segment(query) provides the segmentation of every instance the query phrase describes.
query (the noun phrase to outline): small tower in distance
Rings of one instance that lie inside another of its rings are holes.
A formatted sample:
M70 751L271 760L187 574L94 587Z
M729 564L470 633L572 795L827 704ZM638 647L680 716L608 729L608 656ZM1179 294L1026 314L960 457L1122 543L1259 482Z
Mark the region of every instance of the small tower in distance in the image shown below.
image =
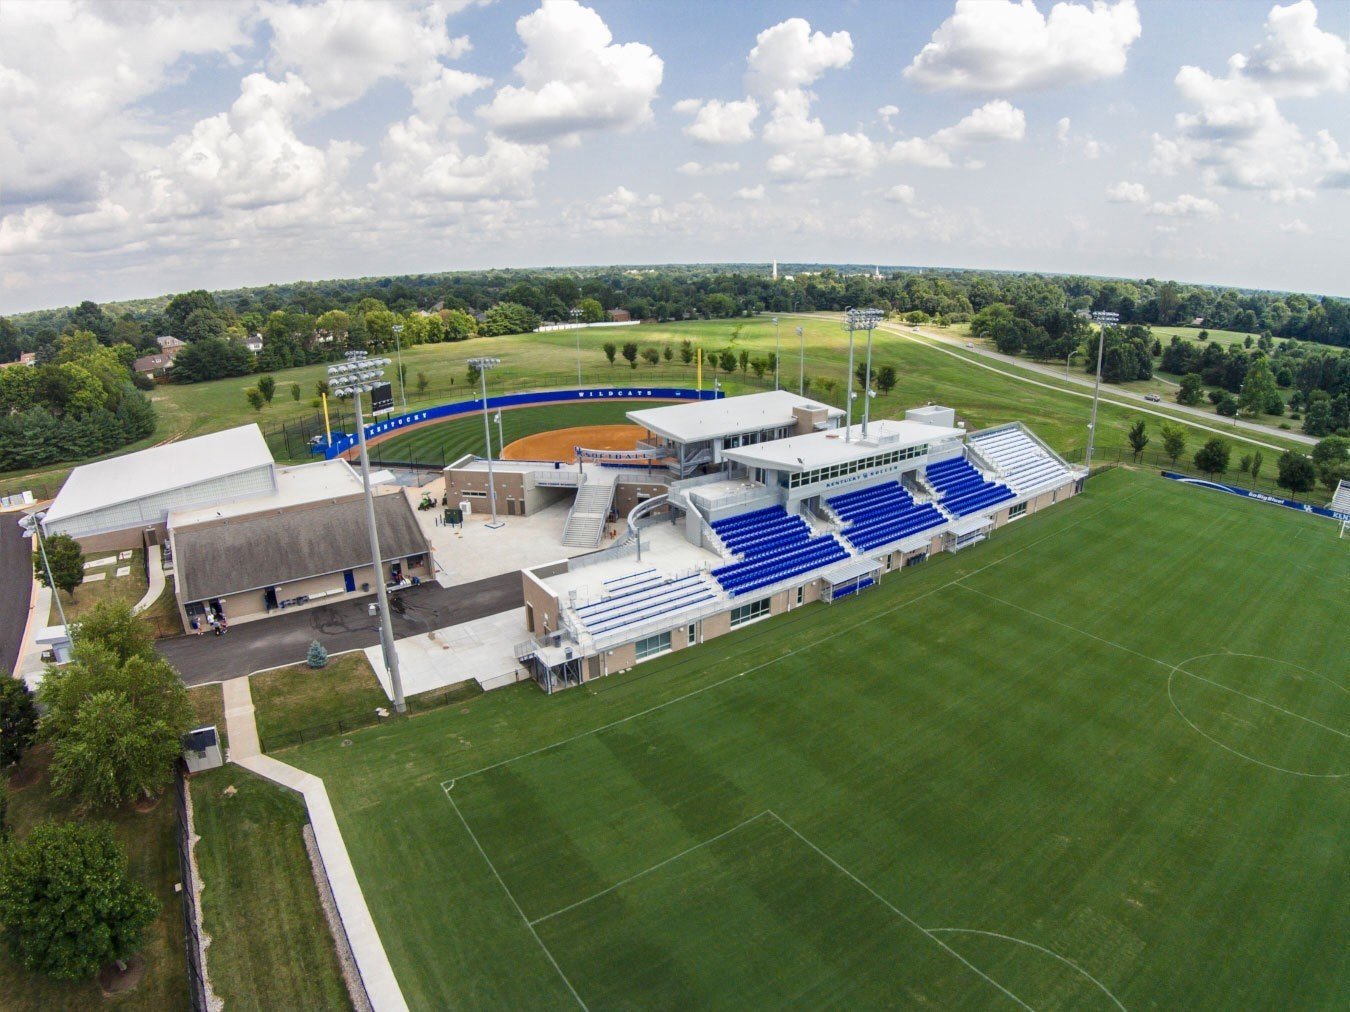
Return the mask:
M772 262L772 280L776 282L779 278L778 269L778 263L775 259Z

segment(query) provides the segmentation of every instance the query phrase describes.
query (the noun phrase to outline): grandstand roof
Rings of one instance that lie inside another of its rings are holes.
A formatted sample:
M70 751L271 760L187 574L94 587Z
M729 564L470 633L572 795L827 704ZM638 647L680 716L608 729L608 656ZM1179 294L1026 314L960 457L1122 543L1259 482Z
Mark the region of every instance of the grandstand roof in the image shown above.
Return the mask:
M121 503L148 498L157 494L272 464L273 458L258 426L251 424L221 431L79 466L74 469L47 512L44 523L49 524Z
M790 472L811 470L898 449L962 438L966 430L899 420L887 419L870 422L867 440L862 440L862 425L855 425L849 430L852 440L847 442L843 428L781 439L724 451L724 457L750 466Z
M797 421L792 409L800 407L816 410L824 409L832 420L843 416L843 410L783 390L632 411L627 413L630 421L676 443L694 443L730 435L794 425Z

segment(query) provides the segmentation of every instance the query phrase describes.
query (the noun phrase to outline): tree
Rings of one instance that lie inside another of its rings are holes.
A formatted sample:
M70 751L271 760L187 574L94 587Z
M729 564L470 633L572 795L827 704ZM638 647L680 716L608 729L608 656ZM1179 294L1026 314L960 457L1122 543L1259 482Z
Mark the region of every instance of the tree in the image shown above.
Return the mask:
M594 298L585 298L577 305L581 312L581 317L584 322L591 323L603 322L606 314L603 307L599 301Z
M290 391L293 401L298 402L301 396L301 389L299 383L293 381L290 385Z
M38 713L33 697L23 680L11 677L0 671L0 770L19 762L24 752L34 740L38 724Z
M1138 461L1150 440L1146 430L1146 423L1142 418L1135 421L1129 430L1127 437L1133 451L1136 461Z
M425 396L425 394L430 385L430 379L424 371L418 371L416 378L416 391L419 397Z
M653 347L649 347L642 350L642 358L653 366L657 365L660 360L660 354L659 350Z
M63 534L42 537L42 550L33 555L35 576L43 586L64 591L73 597L75 589L84 582L85 557L78 543L72 536ZM48 567L51 573L50 582L48 576ZM44 566L44 551L46 562Z
M1339 482L1350 477L1350 439L1337 436L1329 436L1316 443L1312 453L1312 460L1320 480L1329 493L1334 492Z
M275 378L270 375L264 375L258 378L256 386L268 404L272 403L276 388L276 383Z
M1178 461L1185 451L1187 442L1187 432L1185 428L1165 421L1161 427L1164 451L1174 464Z
M1294 450L1290 450L1283 453L1277 461L1277 484L1281 487L1297 493L1305 493L1311 491L1315 486L1317 476L1315 467L1311 458Z
M767 371L768 363L766 359L757 356L750 360L750 366L757 378L762 379Z
M481 375L481 371L477 365L471 362L467 365L466 374L466 381L469 387L475 387L479 382Z
M686 339L681 342L679 355L683 364L688 365L692 364L694 357L694 349L691 341Z
M326 650L319 641L313 640L308 648L307 657L307 664L312 669L321 669L325 667L328 662L328 654Z
M636 362L638 354L638 344L631 342L625 342L622 347L621 352L624 359L630 364L630 368L636 369Z
M1203 379L1200 374L1191 372L1183 376L1176 395L1177 402L1184 405L1195 405L1201 403L1204 394Z
M1254 483L1257 480L1263 464L1263 456L1260 451L1256 451L1253 455L1250 467L1250 475Z
M1218 397L1215 401L1215 410L1220 416L1233 418L1237 417L1239 410L1239 401L1226 391L1221 391Z
M615 363L615 359L618 348L613 342L605 342L602 347L608 361L612 367Z
M738 359L736 353L729 349L720 352L720 365L723 371L729 374L736 372L738 364Z
M737 356L741 372L744 374L749 370L751 356L748 349L742 349Z
M156 659L153 630L149 623L135 615L129 606L114 602L102 602L76 624L75 635L82 642L95 643L112 653L118 663L124 663L134 657Z
M0 861L0 923L6 943L18 962L30 970L60 979L79 980L92 977L105 963L126 961L141 944L143 932L158 915L158 903L148 889L129 877L127 855L106 823L46 822L35 825L22 842L8 848Z
M115 806L143 797L155 796L172 782L174 764L182 751L181 736L186 729L187 720L170 727L158 719L149 718L133 700L115 690L95 693L81 704L71 727L55 739L50 770L53 792L59 796L73 798L88 806Z
M1197 469L1206 474L1223 474L1228 468L1230 453L1230 446L1224 441L1216 437L1209 440L1194 455L1194 462Z
M663 344L662 353L663 359L668 363L673 360L674 353L670 343Z
M1263 413L1282 414L1284 405L1268 362L1263 357L1259 357L1248 368L1239 399L1240 410L1251 417Z
M259 388L255 387L250 387L245 390L245 396L247 401L255 410L260 412L267 401Z
M876 383L879 391L883 394L888 394L893 390L897 383L898 379L895 367L890 365L882 365L876 374Z

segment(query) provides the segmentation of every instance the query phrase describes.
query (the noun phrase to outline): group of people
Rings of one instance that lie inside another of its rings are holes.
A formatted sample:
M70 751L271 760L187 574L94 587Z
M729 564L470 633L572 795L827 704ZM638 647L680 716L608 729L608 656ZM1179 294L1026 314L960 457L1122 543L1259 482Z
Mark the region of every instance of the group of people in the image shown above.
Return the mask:
M213 635L219 636L228 631L228 625L222 610L219 614L208 605L204 616L193 616L191 620L191 627L194 635L204 635L209 627Z

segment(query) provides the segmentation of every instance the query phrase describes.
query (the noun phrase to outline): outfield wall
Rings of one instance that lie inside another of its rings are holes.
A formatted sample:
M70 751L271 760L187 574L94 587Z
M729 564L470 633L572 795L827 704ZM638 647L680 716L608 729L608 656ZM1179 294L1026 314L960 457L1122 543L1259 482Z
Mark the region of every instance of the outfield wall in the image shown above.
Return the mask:
M1252 490L1169 471L1162 471L1162 477L1192 486L1226 493L1310 514L1344 522L1350 522L1350 513L1340 511L1274 496Z
M579 403L591 400L615 399L622 400L712 400L726 396L720 391L681 388L633 386L621 387L568 389L511 394L487 398L486 410ZM465 416L484 410L483 398L449 403L368 424L364 427L367 440L433 421ZM356 433L335 433L327 444L321 444L313 449L313 453L322 453L326 459L332 459L354 448L359 443Z

